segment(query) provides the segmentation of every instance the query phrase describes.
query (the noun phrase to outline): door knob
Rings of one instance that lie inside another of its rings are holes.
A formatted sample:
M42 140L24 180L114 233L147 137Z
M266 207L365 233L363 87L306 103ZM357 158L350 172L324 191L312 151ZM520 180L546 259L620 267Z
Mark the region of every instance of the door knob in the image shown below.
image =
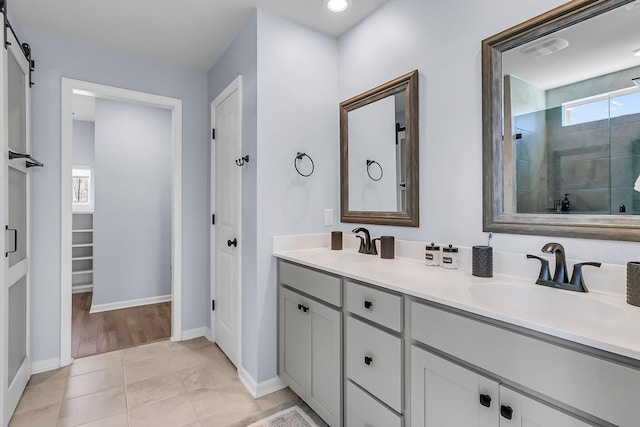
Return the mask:
M369 366L370 366L373 360L372 357L368 356L365 356L364 361L365 364Z
M364 304L364 308L367 309L371 309L373 305L371 301L366 301L365 299Z
M228 240L227 243L228 247L235 246L233 247L237 247L237 239L235 238L232 240Z

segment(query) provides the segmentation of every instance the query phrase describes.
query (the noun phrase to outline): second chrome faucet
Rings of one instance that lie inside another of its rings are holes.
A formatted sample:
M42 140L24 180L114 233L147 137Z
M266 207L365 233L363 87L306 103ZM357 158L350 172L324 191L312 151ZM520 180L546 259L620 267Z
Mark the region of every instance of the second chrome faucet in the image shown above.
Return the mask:
M542 252L555 255L555 271L552 279L550 275L549 264L548 260L537 256L528 254L527 258L540 260L541 264L541 269L536 284L568 290L582 292L588 292L582 273L582 267L586 265L591 266L600 267L602 263L596 262L587 262L575 264L573 270L573 274L570 281L567 272L566 257L564 248L561 244L552 242L544 245L541 250Z

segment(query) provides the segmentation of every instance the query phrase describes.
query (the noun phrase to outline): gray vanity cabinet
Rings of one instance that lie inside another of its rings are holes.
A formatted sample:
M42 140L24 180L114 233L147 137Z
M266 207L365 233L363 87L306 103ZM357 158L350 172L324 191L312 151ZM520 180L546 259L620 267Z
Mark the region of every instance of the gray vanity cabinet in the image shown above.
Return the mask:
M342 377L341 373L342 339L342 311L309 295L328 295L329 300L335 295L339 296L336 302L340 303L341 282L333 276L328 275L287 263L279 262L280 285L279 290L279 374L283 381L332 427L340 427L342 410ZM337 294L330 288L338 286ZM300 292L300 288L305 289L305 293Z
M411 362L412 382L411 389L412 427L442 427L451 426L506 427L539 426L586 427L588 424L506 387L491 379L416 347L411 347Z

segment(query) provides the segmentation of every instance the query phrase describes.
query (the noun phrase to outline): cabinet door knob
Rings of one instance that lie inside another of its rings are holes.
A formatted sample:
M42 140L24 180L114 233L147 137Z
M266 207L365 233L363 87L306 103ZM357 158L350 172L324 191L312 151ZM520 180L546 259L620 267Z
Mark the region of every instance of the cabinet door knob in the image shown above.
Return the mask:
M366 301L365 299L364 304L364 308L367 309L371 309L373 305L371 301Z
M309 307L305 306L302 306L302 310L306 313L309 311Z
M303 308L302 304L298 304L298 309L300 310L304 309Z
M491 405L491 399L490 395L486 394L480 394L480 395L479 399L482 406L486 407L490 407Z
M503 417L508 420L511 420L513 415L513 409L509 406L501 405L500 412L502 417Z
M372 361L373 361L372 357L368 356L365 356L364 361L365 364L367 365L371 365Z

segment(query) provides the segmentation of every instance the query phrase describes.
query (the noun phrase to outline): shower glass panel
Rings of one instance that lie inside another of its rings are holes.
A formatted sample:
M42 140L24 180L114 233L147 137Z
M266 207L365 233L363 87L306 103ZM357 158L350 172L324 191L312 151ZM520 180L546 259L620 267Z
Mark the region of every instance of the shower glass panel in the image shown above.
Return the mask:
M27 149L26 138L26 103L25 92L26 76L13 54L9 49L8 54L8 119L9 141L9 148L14 151L20 153L26 153Z
M634 190L634 185L640 174L640 90L631 88L573 101L567 102L553 108L541 109L513 109L516 114L512 116L512 164L514 168L515 213L534 213L640 215L640 192ZM512 95L512 105L522 107L523 102ZM565 200L569 200L569 209L562 208Z
M9 345L8 364L8 374L9 384L11 384L23 362L26 356L26 333L27 335L26 313L27 307L26 276L24 276L9 288L8 313L8 341Z
M8 255L9 267L12 267L19 262L26 258L26 245L27 241L26 230L27 208L26 191L27 193L27 177L25 173L10 167L8 169L9 211L9 215L8 219L9 227L7 246L8 251L16 250Z

